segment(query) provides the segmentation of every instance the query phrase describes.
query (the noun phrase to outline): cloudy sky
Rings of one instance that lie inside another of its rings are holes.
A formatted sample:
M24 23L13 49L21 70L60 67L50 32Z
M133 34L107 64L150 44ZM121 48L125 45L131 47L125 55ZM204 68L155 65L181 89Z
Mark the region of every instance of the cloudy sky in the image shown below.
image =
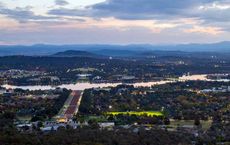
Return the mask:
M155 44L190 43L210 43L230 40L230 0L0 0L0 45L6 45L19 44L28 45L40 43L57 44L132 44L145 43Z

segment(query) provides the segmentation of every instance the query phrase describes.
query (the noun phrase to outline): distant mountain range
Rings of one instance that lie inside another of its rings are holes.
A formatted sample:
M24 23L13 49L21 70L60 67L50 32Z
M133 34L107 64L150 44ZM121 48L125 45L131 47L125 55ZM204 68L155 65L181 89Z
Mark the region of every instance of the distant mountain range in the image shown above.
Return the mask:
M85 55L89 56L92 55L116 56L134 56L138 55L142 53L149 54L149 52L171 51L172 52L211 52L226 53L230 53L230 41L226 41L226 42L215 43L211 44L189 44L167 45L150 45L146 44L130 45L91 45L93 44L87 45L79 45L81 44L73 45L52 45L40 44L29 46L16 45L10 46L3 46L5 45L0 46L0 56L19 55L27 55L31 56L36 55L38 56L49 55L57 54L59 52L63 52L69 50L71 50L68 52L64 52L66 53L70 53L71 55L72 51L73 50L78 51L79 51L78 53L84 56ZM88 53L86 54L81 54L80 51L84 51Z

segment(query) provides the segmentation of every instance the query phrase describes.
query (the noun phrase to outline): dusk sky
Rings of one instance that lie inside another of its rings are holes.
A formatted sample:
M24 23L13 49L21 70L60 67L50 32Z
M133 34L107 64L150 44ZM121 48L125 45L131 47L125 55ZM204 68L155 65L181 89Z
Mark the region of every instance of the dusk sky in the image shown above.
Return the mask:
M17 44L28 45L40 43L53 44L141 44L139 43L160 44L191 43L210 43L230 40L230 0L142 0L56 0L0 0L0 45L8 45Z

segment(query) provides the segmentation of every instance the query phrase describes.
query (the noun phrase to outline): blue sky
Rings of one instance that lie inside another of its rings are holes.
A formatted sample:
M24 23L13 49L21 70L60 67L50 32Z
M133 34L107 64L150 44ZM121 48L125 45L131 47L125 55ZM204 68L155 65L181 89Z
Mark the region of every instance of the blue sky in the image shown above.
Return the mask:
M0 0L0 44L4 45L11 44L22 44L29 45L38 43L59 44L138 44L142 43L159 44L192 43L209 43L221 41L230 41L230 0L154 0Z

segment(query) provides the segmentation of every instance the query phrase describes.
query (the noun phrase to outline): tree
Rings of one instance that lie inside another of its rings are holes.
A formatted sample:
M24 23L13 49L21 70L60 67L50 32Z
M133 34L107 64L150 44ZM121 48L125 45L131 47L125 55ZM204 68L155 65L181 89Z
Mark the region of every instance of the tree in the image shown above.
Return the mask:
M99 126L96 120L92 119L88 121L88 123L92 129L98 129L99 127Z
M194 125L199 126L200 124L200 119L198 118L197 117L194 121Z
M43 127L43 124L40 120L37 124L38 129L39 128Z
M167 117L165 117L164 120L164 124L166 125L170 125L170 119Z

